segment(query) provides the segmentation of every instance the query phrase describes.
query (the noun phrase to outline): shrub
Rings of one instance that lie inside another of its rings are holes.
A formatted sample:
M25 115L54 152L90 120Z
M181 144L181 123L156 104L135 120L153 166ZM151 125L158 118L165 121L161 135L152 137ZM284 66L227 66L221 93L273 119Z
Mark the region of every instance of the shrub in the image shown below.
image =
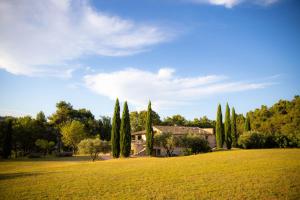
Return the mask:
M183 151L183 155L186 156L194 154L193 153L191 148L185 148Z
M278 145L276 139L276 135L272 134L264 134L265 140L263 147L264 148L274 148L278 147Z
M212 150L211 149L209 145L208 141L200 136L191 134L188 134L182 137L181 138L181 146L186 148L184 154L189 155L189 153L192 154L196 154L204 152L208 152Z
M154 142L155 146L163 147L166 151L168 157L169 157L173 156L173 152L175 147L179 144L179 139L172 134L170 133L162 133L154 136Z
M37 139L35 143L35 145L44 151L44 156L49 153L49 149L50 151L53 146L54 148L55 143L53 141L49 141L42 139Z
M108 142L106 141L102 141L98 138L93 139L89 138L81 141L78 145L80 153L87 154L89 154L90 155L92 160L94 161L97 159L100 152L105 153L109 152L110 150L110 146Z
M289 135L281 133L272 134L270 133L263 133L252 131L248 131L250 132L246 132L241 135L238 141L238 143L241 147L246 149L259 148L276 148L280 147L281 148L296 147L300 147L300 136L291 134Z
M54 154L58 157L72 157L73 156L73 152L56 152L56 154Z
M43 156L43 154L41 153L31 153L26 157L31 158L39 158Z
M243 148L247 149L260 148L264 148L265 146L265 135L262 133L249 131L244 133L239 137L238 144Z
M279 145L277 146L281 148L292 147L300 147L300 134L292 134L286 135L288 134L283 134L277 133L276 136L276 143Z

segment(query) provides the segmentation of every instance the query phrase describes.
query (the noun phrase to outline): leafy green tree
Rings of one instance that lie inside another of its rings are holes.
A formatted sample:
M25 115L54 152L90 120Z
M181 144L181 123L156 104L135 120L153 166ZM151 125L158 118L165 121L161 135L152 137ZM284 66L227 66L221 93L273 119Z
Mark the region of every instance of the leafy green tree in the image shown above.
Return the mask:
M237 132L236 116L236 115L234 107L232 108L231 123L231 131L232 145L233 147L237 147L237 139L238 141Z
M154 144L157 146L164 148L168 157L169 157L173 156L173 152L176 146L180 144L179 138L175 137L173 134L169 133L162 133L154 136Z
M248 132L246 131L251 131L250 119L248 114L246 115L245 126L245 131Z
M236 114L236 118L237 130L237 137L238 137L243 134L245 127L245 116L244 118L243 114Z
M48 154L50 149L54 147L55 143L53 141L49 141L42 139L37 139L35 143L35 145L44 151L44 155Z
M110 141L111 139L111 131L112 127L111 122L111 118L106 116L102 116L99 121L100 127L100 139L103 140Z
M145 130L146 123L147 119L147 111L141 111L139 112L135 111L130 113L130 119L132 132L136 132L138 131ZM152 123L153 125L157 125L161 124L160 116L156 112L152 110Z
M36 115L36 120L41 123L44 124L48 123L47 122L47 120L44 113L41 111Z
M139 112L135 111L131 112L130 111L130 115L131 131L134 132L140 131L144 128L139 124Z
M187 134L182 137L181 137L179 141L180 141L180 145L179 146L186 148L186 154L197 154L203 152L207 152L211 150L211 149L207 140L202 137L198 135L192 134Z
M207 128L215 128L215 121L208 119L208 117L206 116L205 116L198 118L194 118L194 120L186 120L185 124L183 125L188 126L194 127Z
M75 117L75 112L71 104L64 101L61 101L56 104L56 112L49 117L49 123L59 128L64 124L68 122L73 120Z
M217 148L222 148L223 146L223 130L222 113L221 106L219 103L217 112L216 125L216 140Z
M212 120L208 119L208 117L206 116L202 116L204 117L200 117L199 123L200 121L200 126L198 127L203 128L214 128L215 126L215 122Z
M56 112L52 114L52 115L48 117L50 126L53 127L54 131L56 133L56 137L58 149L59 153L60 152L63 145L61 140L61 136L60 129L64 124L73 120L75 115L75 112L72 105L71 104L64 101L61 101L56 104Z
M173 117L169 117L165 118L163 122L162 123L163 125L167 125L171 126L174 125L183 126L187 124L187 120L182 116L178 114L176 115L171 116Z
M12 119L7 119L5 120L6 124L5 122L6 127L3 127L6 129L4 129L3 146L2 151L3 151L2 155L3 153L3 158L6 159L10 157L11 156L12 146Z
M49 118L49 125L54 128L54 132L56 133L56 139L58 143L58 152L63 146L61 140L61 136L60 131L61 127L70 122L74 120L79 121L84 125L86 132L88 136L94 136L100 133L100 128L99 123L96 119L95 121L94 115L88 110L83 108L77 110L73 108L71 104L64 101L61 101L56 104L56 112L52 114Z
M86 131L87 129L87 134L90 136L94 136L100 133L100 129L99 122L96 120L95 119L94 115L90 112L92 111L82 108L77 110L74 109L73 111L74 115L72 118L72 120L77 120L84 124Z
M224 127L225 131L224 129L225 135L225 141L227 149L231 149L232 143L231 132L231 128L230 113L230 109L228 103L226 105L225 120Z
M120 131L120 153L122 157L128 157L130 156L131 146L131 134L130 119L128 107L127 102L125 101L122 115Z
M57 133L53 127L47 122L47 119L45 115L41 110L38 114L37 112L35 123L36 123L36 127L35 130L39 136L37 137L40 139L42 139L55 142L57 138Z
M142 130L145 128L148 114L148 110L142 110L144 111L140 111L139 114L139 124L142 128ZM152 124L155 125L159 125L161 123L160 116L157 114L159 113L157 113L151 109Z
M95 161L98 157L100 153L108 153L110 150L110 145L108 141L102 141L98 138L92 139L90 138L82 140L78 145L80 154L81 153L84 154L89 154L93 162L94 161Z
M84 125L80 121L74 120L72 121L67 123L61 127L62 136L62 140L65 145L71 147L74 153L75 155L77 151L77 146L79 142L87 136L87 134Z
M13 148L16 153L17 153L16 156L24 156L35 150L35 141L40 138L44 137L44 133L43 130L44 130L36 120L29 116L23 116L25 117L20 117L15 120L13 124L13 133L12 137L13 141Z
M151 103L149 100L148 107L147 117L146 124L146 149L147 155L150 155L151 156L153 152L153 138L154 136L152 124L152 114Z
M266 138L264 134L259 132L248 131L248 132L243 133L243 135L241 135L238 141L239 145L246 149L253 149L260 148L264 148L265 142L266 142Z
M120 107L118 98L117 97L114 110L114 114L112 123L111 138L112 150L112 154L114 158L118 158L120 155Z

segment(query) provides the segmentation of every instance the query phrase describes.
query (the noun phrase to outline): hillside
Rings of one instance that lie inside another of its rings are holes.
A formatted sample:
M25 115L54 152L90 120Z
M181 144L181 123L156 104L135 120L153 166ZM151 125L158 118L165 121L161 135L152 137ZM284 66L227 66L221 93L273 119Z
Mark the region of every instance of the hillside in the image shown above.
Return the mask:
M134 158L91 162L78 159L64 160L46 160L0 161L0 199L86 199L300 199L300 149L267 149L265 150L236 150L203 154L194 156L165 158Z

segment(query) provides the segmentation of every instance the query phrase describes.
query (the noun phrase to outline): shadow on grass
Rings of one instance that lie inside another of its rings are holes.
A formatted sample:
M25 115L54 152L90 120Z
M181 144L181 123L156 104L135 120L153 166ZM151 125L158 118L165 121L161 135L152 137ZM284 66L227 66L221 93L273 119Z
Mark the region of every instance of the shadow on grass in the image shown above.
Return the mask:
M43 161L57 161L68 162L85 161L89 161L91 160L90 156L78 156L66 157L62 157L48 156L50 157L33 158L22 157L18 158L6 159L1 159L0 161L9 162L26 162Z
M24 157L8 159L0 159L0 162L31 162L40 161L38 162L45 161L49 162L47 161L71 162L88 161L92 161L91 157L87 155L75 155L77 156L67 157L60 157L50 156L38 158L30 158ZM108 155L100 155L98 159L98 161L103 160L110 160L112 156Z
M37 176L45 174L60 173L58 172L20 172L18 173L8 173L0 174L0 180L5 180L19 178L34 176Z

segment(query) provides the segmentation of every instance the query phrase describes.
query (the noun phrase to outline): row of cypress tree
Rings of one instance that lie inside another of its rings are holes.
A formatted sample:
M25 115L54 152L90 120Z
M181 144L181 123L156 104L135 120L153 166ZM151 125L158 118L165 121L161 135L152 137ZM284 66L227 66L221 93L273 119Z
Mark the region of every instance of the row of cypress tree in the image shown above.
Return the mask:
M130 129L131 131L130 122L129 111L127 101L125 101L123 109L122 118L121 120L120 115L120 106L118 98L116 100L112 124L111 136L112 150L112 154L114 158L124 157L128 157L130 156L131 146L131 134Z
M128 105L126 101L125 101L122 115L122 119L120 119L120 106L118 98L117 97L115 105L113 118L112 123L111 138L112 150L112 154L114 158L124 157L128 157L130 156L131 146L131 134L130 119ZM154 138L152 123L152 116L151 101L149 101L146 120L146 151L147 155L152 155L153 153L153 142Z
M216 123L216 138L217 148L223 148L224 144L226 144L226 149L231 149L231 147L237 147L237 143L238 137L237 132L236 115L234 107L232 108L230 117L230 109L228 103L226 105L225 117L225 121L223 125L222 114L221 104L218 105ZM245 131L250 131L251 129L249 116L247 115L245 122Z
M146 120L146 151L147 155L151 156L153 154L153 150L154 136L152 124L152 116L151 101L149 101L148 106Z

